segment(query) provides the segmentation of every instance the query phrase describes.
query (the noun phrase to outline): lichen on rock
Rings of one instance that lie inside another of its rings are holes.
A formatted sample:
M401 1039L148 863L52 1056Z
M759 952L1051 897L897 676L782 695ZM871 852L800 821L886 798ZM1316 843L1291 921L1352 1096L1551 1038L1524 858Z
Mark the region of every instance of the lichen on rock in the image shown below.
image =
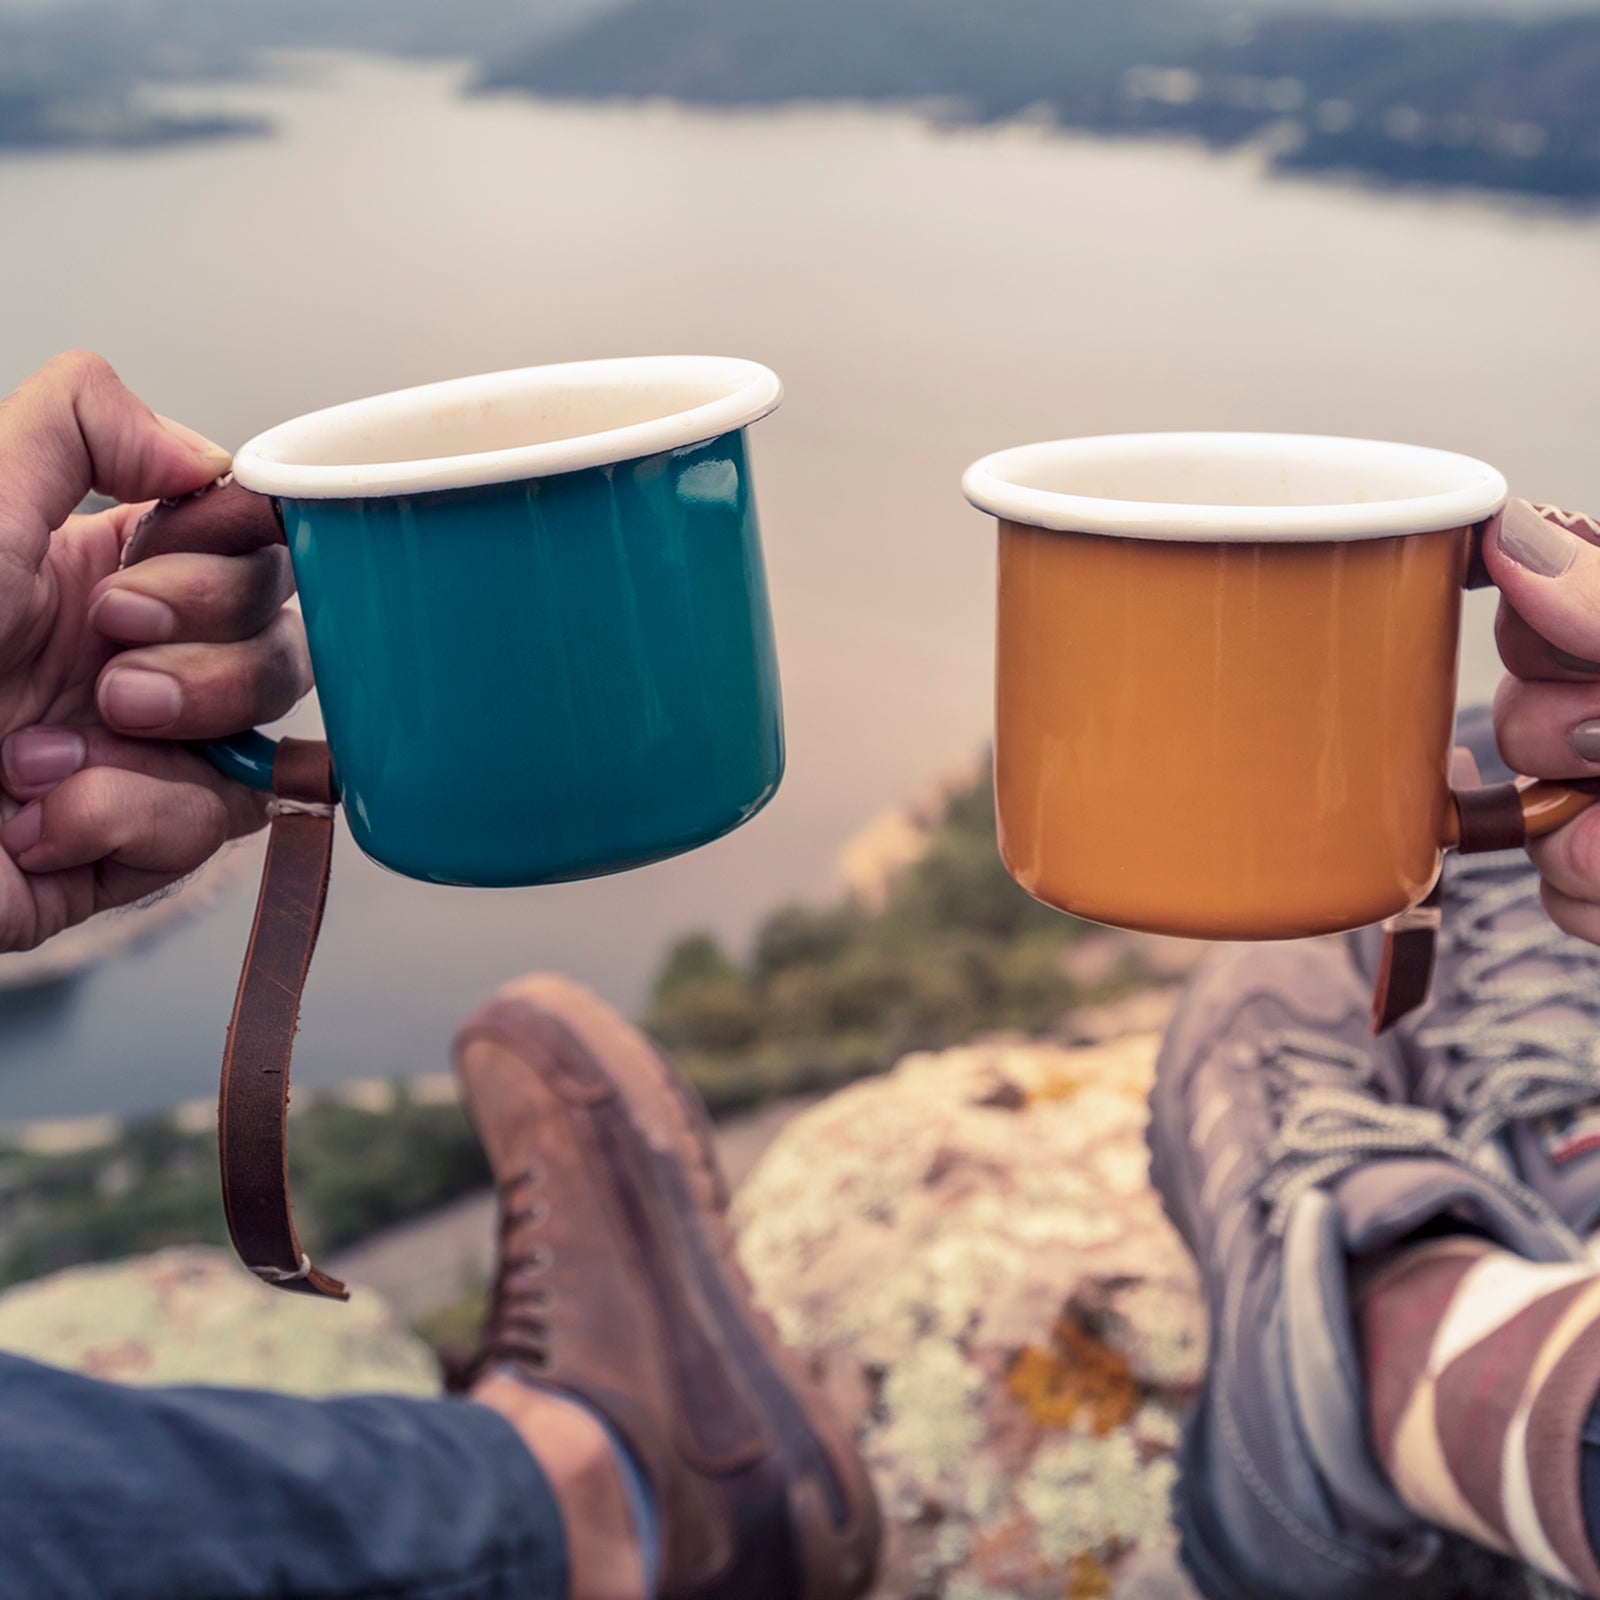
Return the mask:
M856 1431L880 1489L890 1527L877 1600L1196 1600L1178 1560L1169 1511L1182 1416L1205 1371L1205 1312L1193 1266L1149 1186L1143 1132L1158 1038L1143 1034L1076 1050L1004 1041L906 1059L890 1076L845 1090L788 1126L739 1195L742 1253L759 1292ZM1553 1600L1567 1591L1460 1541L1448 1542L1444 1560L1410 1584L1419 1600Z
M1117 1594L1118 1574L1142 1547L1169 1548L1168 1501L1178 1416L1203 1371L1203 1318L1192 1266L1147 1187L1142 1132L1156 1040L1148 1035L1077 1052L1007 1041L908 1059L889 1077L853 1087L789 1126L739 1197L743 1254L761 1293L833 1393L851 1406L893 1524L880 1596L897 1600L1093 1600Z
M430 1396L439 1392L438 1366L426 1346L405 1328L381 1298L358 1291L347 1306L282 1294L253 1278L224 1251L185 1246L122 1262L72 1269L0 1294L0 1350L110 1381L140 1385L197 1384L261 1388L312 1396L361 1391Z

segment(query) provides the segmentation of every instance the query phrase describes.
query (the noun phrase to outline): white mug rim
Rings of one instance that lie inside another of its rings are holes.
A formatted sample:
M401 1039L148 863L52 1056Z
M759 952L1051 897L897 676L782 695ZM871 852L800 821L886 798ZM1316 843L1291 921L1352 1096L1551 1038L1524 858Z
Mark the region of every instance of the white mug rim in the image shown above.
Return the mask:
M638 459L706 442L759 420L778 406L784 390L776 374L761 364L740 358L711 356L643 356L538 365L420 385L323 408L279 424L252 438L235 453L232 476L245 488L278 498L304 500L402 496L529 480ZM711 401L632 424L524 446L418 459L327 464L303 460L309 445L333 426L401 427L425 421L431 408L457 406L464 401L503 401L584 384L670 383L677 381L721 385L726 390Z
M1239 543L1345 541L1446 530L1478 524L1502 510L1510 490L1498 470L1475 458L1429 447L1338 436L1236 432L1171 432L1104 435L1042 442L996 452L971 465L962 479L964 494L975 507L1008 522L1054 531L1090 533L1150 540ZM1067 469L1150 459L1158 454L1168 460L1202 462L1225 456L1242 466L1281 467L1291 461L1359 471L1363 465L1390 470L1409 468L1442 481L1437 490L1394 498L1324 504L1210 504L1102 498L1040 487L1025 481L1043 469Z

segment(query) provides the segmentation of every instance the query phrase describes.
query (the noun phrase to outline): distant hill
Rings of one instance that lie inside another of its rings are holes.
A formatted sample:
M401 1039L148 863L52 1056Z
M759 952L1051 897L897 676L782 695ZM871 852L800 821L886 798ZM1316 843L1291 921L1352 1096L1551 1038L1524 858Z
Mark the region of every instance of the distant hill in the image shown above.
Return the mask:
M1231 14L1246 10L1256 13L1381 16L1390 18L1435 15L1489 15L1529 20L1584 12L1594 9L1594 0L1188 0L1192 4Z
M1156 50L1185 52L1211 35L1212 20L1180 0L896 0L640 0L548 43L488 64L482 85L569 96L665 95L704 104L735 104L811 98L924 99L960 97L983 116L1003 115L1061 93L1092 94Z
M1362 15L1392 18L1437 15L1462 16L1496 16L1526 20L1593 11L1595 0L1187 0L1193 5L1228 14L1247 12L1258 14L1312 14L1326 16Z
M1125 77L1114 115L1082 118L1084 125L1195 133L1219 145L1270 135L1277 164L1284 169L1345 171L1396 182L1483 188L1592 203L1600 200L1600 16L1600 11L1529 25L1491 18L1390 19L1275 15L1224 43Z
M977 121L1029 113L1095 132L1183 134L1221 145L1263 139L1283 169L1345 171L1391 182L1480 187L1588 203L1600 202L1600 9L1537 20L1491 14L1382 16L1288 4L1257 14L1189 0L818 0L634 0L560 36L486 64L481 87L569 97L669 97L709 106L834 99L940 102Z
M478 87L560 97L665 97L714 106L843 99L937 105L941 117L991 121L1021 114L1096 133L1186 135L1221 146L1259 140L1280 169L1346 172L1390 182L1480 188L1600 204L1600 0L1571 15L1576 0L804 0L301 0L0 0L0 147L151 143L265 132L254 120L155 114L136 91L146 81L211 80L255 72L263 49L329 47L473 57L482 63Z
M146 144L264 132L267 125L251 119L156 114L142 104L134 88L144 82L208 80L251 74L265 49L330 48L481 58L514 44L518 49L594 15L607 0L348 0L107 0L0 0L0 148Z
M119 11L65 4L47 8L8 7L0 11L0 146L47 147L92 144L141 144L262 131L259 125L239 119L160 116L138 106L131 91L136 74L151 63L152 51L136 22Z

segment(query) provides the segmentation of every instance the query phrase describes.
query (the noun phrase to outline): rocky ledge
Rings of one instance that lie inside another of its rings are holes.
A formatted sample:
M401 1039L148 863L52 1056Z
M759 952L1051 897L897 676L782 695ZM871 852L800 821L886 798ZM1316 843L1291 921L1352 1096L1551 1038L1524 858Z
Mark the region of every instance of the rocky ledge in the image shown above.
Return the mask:
M1167 1516L1180 1418L1204 1374L1205 1315L1193 1266L1149 1186L1143 1135L1157 1036L1149 1033L1078 1050L1002 1043L907 1058L891 1075L846 1089L789 1125L737 1199L745 1262L787 1337L808 1355L836 1404L854 1423L883 1495L891 1532L877 1600L1191 1600ZM1409 1584L1418 1596L1565 1596L1538 1577L1454 1545L1428 1581Z
M874 1600L1194 1600L1176 1558L1168 1508L1181 1415L1204 1374L1205 1316L1193 1267L1148 1185L1143 1132L1157 1036L1143 1033L1075 1049L1006 1041L906 1059L891 1075L859 1084L805 1111L780 1133L737 1198L743 1252L761 1294L856 1430L879 1483L889 1523L885 1568ZM362 1291L347 1307L316 1303L265 1289L220 1251L189 1249L65 1273L0 1295L0 1347L119 1382L266 1385L307 1394L357 1391L436 1392L433 1359L378 1296ZM1542 1580L1458 1546L1412 1595L1507 1600L1565 1594Z
M347 1306L286 1295L257 1281L223 1250L185 1246L118 1263L68 1270L0 1295L0 1349L109 1381L142 1385L182 1383L254 1387L312 1396L359 1392L431 1395L438 1392L438 1366L428 1347L408 1331L381 1298L358 1292Z
M889 1514L891 1537L882 1596L1036 1600L1185 1590L1128 1587L1171 1570L1167 1504L1180 1413L1204 1371L1204 1319L1193 1268L1148 1186L1142 1133L1155 1039L1144 1035L1081 1051L1003 1044L908 1058L891 1076L849 1088L789 1126L739 1196L744 1259L788 1339L810 1354L834 1401L858 1426Z

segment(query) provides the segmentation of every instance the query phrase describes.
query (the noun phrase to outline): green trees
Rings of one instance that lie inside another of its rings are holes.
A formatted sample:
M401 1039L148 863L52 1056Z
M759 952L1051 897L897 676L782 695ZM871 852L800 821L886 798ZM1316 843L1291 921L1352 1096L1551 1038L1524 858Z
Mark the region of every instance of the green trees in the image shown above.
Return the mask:
M187 1132L169 1119L130 1124L114 1144L59 1157L0 1150L0 1195L5 1201L0 1228L0 1287L84 1262L111 1259L181 1243L228 1243L219 1190L214 1133ZM308 1248L323 1255L491 1182L487 1164L463 1114L454 1104L414 1104L401 1085L391 1109L376 1111L330 1101L315 1104L295 1119L290 1145L297 1221Z
M783 1094L823 1089L888 1067L909 1050L944 1047L992 1030L1050 1031L1076 1003L1135 985L1139 973L1125 964L1091 989L1071 976L1067 957L1084 926L1035 903L1006 876L997 854L988 771L950 798L922 858L892 881L883 910L870 914L845 897L823 906L791 905L774 912L760 929L747 960L736 960L705 932L684 937L667 953L655 986L645 1026L681 1060L714 1111L726 1113ZM189 1242L225 1243L213 1136L164 1119L129 1125L111 1145L52 1157L0 1148L0 1286L68 1266ZM309 1249L324 1254L490 1183L484 1158L460 1110L452 1104L416 1103L401 1084L387 1107L332 1099L313 1104L295 1119L290 1145L298 1221Z
M1037 903L1008 879L997 855L991 781L986 773L951 797L924 857L895 880L882 912L868 914L847 899L821 907L790 905L776 912L761 926L749 961L740 965L703 932L684 938L670 951L657 980L645 1024L663 1045L677 1053L714 1110L725 1111L779 1094L818 1089L887 1067L908 1050L943 1047L995 1029L1048 1030L1084 995L1063 961L1083 926Z

